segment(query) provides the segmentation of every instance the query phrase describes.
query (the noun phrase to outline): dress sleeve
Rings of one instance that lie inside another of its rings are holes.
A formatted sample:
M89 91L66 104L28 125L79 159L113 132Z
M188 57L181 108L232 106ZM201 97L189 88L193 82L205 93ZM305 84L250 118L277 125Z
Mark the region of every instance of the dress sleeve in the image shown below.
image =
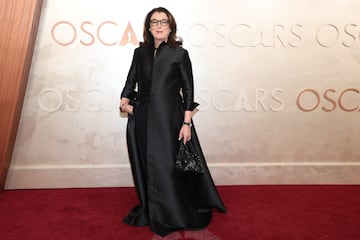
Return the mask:
M125 85L121 93L121 98L125 97L131 100L134 100L136 96L137 92L135 90L136 85L137 81L137 49L135 49L133 56L133 58L130 69L128 73L127 79L125 83Z
M181 80L182 87L183 101L183 107L185 111L188 110L192 111L193 110L199 105L198 103L194 102L194 91L193 78L192 67L190 59L187 51L185 50L182 55L179 66L180 66Z

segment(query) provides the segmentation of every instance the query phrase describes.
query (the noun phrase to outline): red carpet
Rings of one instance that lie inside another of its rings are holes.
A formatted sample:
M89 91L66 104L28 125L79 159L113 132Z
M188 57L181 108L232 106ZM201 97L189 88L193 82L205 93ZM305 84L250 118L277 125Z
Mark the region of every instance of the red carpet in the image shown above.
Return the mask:
M161 239L230 240L345 240L355 240L360 239L360 185L358 186L225 186L218 188L228 209L228 214L215 213L211 224L206 230L193 232L184 231L176 232L164 238L160 238L149 231L148 227L131 227L122 223L122 218L137 201L134 188L73 189L51 190L28 190L6 191L0 193L0 240L7 240L152 240Z

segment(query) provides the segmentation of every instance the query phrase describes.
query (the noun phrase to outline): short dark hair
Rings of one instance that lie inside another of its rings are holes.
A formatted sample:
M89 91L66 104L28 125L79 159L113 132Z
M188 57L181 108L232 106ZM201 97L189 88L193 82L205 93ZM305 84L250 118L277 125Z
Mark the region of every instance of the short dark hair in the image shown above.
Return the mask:
M153 9L146 15L146 17L144 23L143 36L144 42L140 44L142 45L149 46L153 46L154 44L154 39L149 29L150 27L150 19L151 17L155 12L164 13L167 15L169 22L169 27L171 31L169 35L168 40L167 42L170 47L174 47L181 46L183 41L176 36L177 29L177 25L175 19L171 13L166 8L162 7L158 7Z

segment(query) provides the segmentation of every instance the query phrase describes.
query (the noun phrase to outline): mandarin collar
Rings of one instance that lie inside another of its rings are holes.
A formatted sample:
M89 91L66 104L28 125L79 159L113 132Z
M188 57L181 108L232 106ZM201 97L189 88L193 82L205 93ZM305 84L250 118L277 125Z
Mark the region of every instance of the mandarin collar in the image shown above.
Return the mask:
M167 45L167 42L163 41L164 42L161 42L158 48L155 48L155 46L152 48L157 49L158 49L158 50L162 48L163 46Z

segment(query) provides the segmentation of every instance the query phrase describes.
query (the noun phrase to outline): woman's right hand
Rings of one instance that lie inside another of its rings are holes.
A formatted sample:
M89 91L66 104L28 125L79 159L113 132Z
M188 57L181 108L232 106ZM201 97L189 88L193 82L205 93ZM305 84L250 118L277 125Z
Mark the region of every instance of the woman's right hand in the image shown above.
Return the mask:
M127 113L133 115L133 108L134 108L133 106L129 104L124 104L126 105L122 105L121 108L122 111Z

